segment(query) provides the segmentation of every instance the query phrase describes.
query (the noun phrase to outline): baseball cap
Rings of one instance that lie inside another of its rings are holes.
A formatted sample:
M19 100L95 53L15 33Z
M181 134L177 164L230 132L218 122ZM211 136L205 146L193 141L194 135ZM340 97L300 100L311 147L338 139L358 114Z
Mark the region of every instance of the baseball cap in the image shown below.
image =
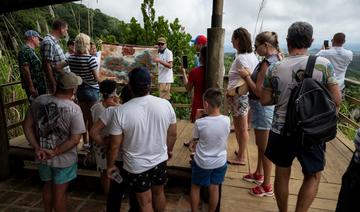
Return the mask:
M129 83L132 88L141 88L146 87L151 85L151 77L150 73L147 68L136 68L129 72Z
M163 37L159 37L158 39L158 43L166 43L166 39Z
M38 37L41 41L43 39L37 31L33 30L29 30L27 31L26 31L24 35L25 35L26 38L33 37Z
M207 40L206 36L202 35L198 35L194 40L191 41L195 43L193 44L205 45L207 44Z
M57 79L57 83L60 88L65 89L71 89L77 87L77 86L82 84L82 78L71 72L65 72L61 74L60 74Z

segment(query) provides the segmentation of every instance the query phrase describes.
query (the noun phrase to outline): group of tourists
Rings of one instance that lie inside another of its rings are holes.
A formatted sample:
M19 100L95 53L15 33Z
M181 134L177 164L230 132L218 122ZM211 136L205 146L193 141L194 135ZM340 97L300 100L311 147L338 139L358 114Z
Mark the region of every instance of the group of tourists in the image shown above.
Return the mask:
M173 54L167 47L167 38L160 37L157 41L159 56L152 60L158 64L159 98L151 95L151 74L146 68L138 67L128 73L129 83L122 88L120 97L116 82L112 80L99 81L98 75L99 65L96 48L88 35L81 33L67 43L69 53L65 54L59 43L60 39L67 37L68 25L64 20L55 20L52 28L52 32L43 39L36 31L30 30L25 33L26 44L19 53L19 62L23 86L31 104L23 126L26 138L34 149L41 180L44 181L43 200L45 211L67 211L66 192L70 181L77 177L77 146L82 138L85 149L92 148L95 152L97 169L101 176L101 184L107 196L106 211L120 211L124 193L128 194L130 201L130 211L164 211L166 204L164 189L167 179L167 162L173 155L173 149L177 136L175 112L171 104L170 89L173 82ZM275 195L279 211L288 211L289 183L292 163L295 157L300 161L304 178L298 196L296 211L307 211L316 196L321 174L325 165L325 143L309 147L300 146L291 141L289 137L282 133L291 90L297 83L295 78L301 78L300 72L305 69L309 57L307 51L313 41L313 27L307 22L295 22L289 27L287 37L288 56L284 57L280 50L277 33L267 31L259 33L256 37L253 48L250 34L245 28L241 27L233 31L231 41L237 53L229 71L229 84L225 92L215 88L205 89L206 57L207 53L206 36L198 36L194 42L199 54L197 66L188 73L186 69L182 68L184 86L189 91L194 90L190 120L194 123L192 140L184 144L193 151L191 189L191 211L199 211L200 187L208 187L209 195L208 211L215 211L219 201L219 185L223 183L228 164L239 165L247 165L245 154L246 146L249 141L249 127L254 128L255 140L258 150L257 169L243 176L243 180L258 184L249 190L249 194L260 197ZM315 63L313 78L325 85L330 93L337 108L341 103L343 85L346 68L353 56L342 47L346 37L342 32L334 35L332 48L320 51ZM230 117L221 114L220 109L225 98L231 111L238 148L235 152L227 154L227 146L231 125ZM275 165L274 189L271 180L272 163ZM33 50L40 46L41 58ZM248 89L243 92L244 84ZM356 156L354 163L359 163Z

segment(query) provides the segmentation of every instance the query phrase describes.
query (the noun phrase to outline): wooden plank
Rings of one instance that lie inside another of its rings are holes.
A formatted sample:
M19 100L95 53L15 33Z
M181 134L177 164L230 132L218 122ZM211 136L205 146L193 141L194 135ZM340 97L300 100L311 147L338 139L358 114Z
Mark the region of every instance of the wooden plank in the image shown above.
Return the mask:
M21 100L12 101L14 102L6 103L4 104L4 108L8 108L13 107L18 105L27 104L29 103L28 99L19 99Z
M353 127L357 129L360 128L360 124L357 123L352 120L345 115L341 113L339 113L339 118L340 120L349 124L353 126Z
M357 99L348 95L345 95L345 99L351 103L356 105L359 106L360 106L360 100Z
M5 110L3 102L3 90L1 86L0 89L0 180L6 179L10 175L9 158L9 151L8 134L6 126L6 117Z
M175 108L190 108L191 106L191 104L176 103L172 103L172 106Z
M355 151L355 146L353 142L354 141L349 140L341 131L342 130L337 130L337 133L336 138L350 150L353 152Z
M17 121L19 122L12 123L8 125L7 126L7 130L9 130L13 129L22 125L23 121Z
M345 78L345 82L348 83L356 85L360 85L360 82L359 81L347 78Z

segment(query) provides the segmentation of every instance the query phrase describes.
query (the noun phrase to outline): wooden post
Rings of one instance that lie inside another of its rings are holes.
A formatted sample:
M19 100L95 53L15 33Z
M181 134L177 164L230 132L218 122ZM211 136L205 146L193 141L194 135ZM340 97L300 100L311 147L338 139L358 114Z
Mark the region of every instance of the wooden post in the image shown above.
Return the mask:
M1 86L0 88L0 180L3 180L9 177L10 173L9 158L9 147L7 131L7 124L6 120L5 111L3 100L3 90Z
M213 87L222 89L224 69L224 37L225 31L222 27L222 18L223 4L223 0L213 0L212 27L207 30L208 42L207 60L206 71L206 84L207 88Z

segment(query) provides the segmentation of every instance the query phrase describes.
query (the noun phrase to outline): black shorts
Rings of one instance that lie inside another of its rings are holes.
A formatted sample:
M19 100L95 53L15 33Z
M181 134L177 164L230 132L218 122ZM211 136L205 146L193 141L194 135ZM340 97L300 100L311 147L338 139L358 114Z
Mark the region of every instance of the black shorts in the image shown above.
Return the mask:
M291 139L291 137L281 135L270 131L267 147L265 153L266 157L270 160L277 166L286 168L291 166L294 159L296 157L300 163L302 167L302 171L304 175L311 175L323 170L325 166L325 144L316 145L312 146L302 146L294 142L294 139Z
M166 161L160 163L153 168L144 172L138 174L134 174L130 173L125 170L124 171L124 176L125 180L129 183L130 190L136 193L141 193L146 191L150 189L152 185L164 185L167 181L167 174L166 165L167 167Z

